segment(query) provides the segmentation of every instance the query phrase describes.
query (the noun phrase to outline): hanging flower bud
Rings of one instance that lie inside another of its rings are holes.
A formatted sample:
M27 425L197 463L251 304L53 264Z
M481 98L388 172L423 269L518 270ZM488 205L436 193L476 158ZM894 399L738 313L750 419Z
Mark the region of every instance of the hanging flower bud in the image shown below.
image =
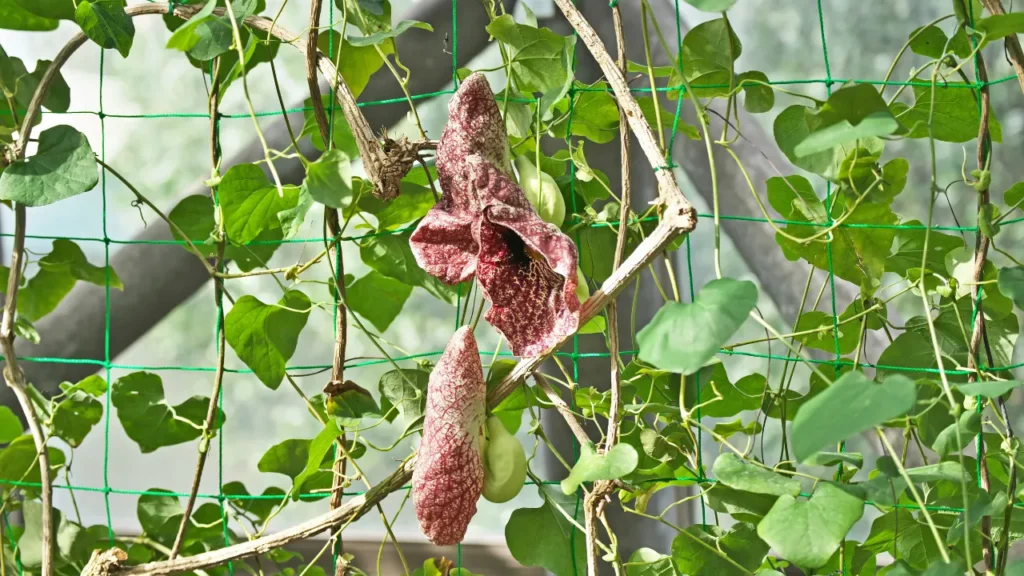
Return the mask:
M416 514L423 532L434 545L453 545L462 541L469 523L477 509L476 504L483 490L484 476L483 451L486 396L486 387L477 344L470 327L462 327L453 336L429 378L422 439L413 476L413 497Z

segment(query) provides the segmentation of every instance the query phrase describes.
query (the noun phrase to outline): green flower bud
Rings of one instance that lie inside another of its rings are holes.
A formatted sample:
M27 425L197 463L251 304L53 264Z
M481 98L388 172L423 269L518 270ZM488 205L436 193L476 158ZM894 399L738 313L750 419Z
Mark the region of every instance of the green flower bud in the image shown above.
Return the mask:
M526 458L523 446L505 427L501 420L495 416L490 416L486 423L487 441L484 453L484 482L482 495L489 501L497 503L507 502L516 496L523 487L526 477Z
M515 159L515 166L519 176L519 184L530 203L544 221L560 228L565 218L566 210L565 203L558 185L550 175L534 166L527 156L521 155Z

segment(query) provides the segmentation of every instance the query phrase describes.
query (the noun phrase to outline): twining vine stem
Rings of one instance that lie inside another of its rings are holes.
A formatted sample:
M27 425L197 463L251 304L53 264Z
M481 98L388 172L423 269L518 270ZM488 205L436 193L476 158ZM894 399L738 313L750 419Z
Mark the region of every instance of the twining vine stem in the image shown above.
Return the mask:
M224 283L223 278L214 277L215 291L214 298L218 313L217 322L217 344L218 354L213 387L209 399L208 408L199 445L199 454L189 495L174 543L168 556L172 559L180 552L191 518L209 451L209 445L214 433L214 421L218 414L218 408L224 376L226 342L224 320L223 303ZM212 83L208 107L210 118L210 149L212 170L214 174L219 174L220 155L219 132L219 105L221 85L220 78L220 58L216 58L212 67ZM217 235L217 257L215 269L219 270L223 267L226 242L223 219L217 219L219 229Z

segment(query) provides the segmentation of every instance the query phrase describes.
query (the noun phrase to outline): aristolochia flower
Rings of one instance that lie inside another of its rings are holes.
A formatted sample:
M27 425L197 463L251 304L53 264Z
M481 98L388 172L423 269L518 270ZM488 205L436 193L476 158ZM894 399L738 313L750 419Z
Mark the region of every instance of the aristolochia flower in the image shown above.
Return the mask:
M486 79L479 72L466 79L449 104L449 123L442 134L437 153L437 166L443 197L428 213L411 236L410 244L419 266L450 285L476 277L492 306L485 318L506 337L514 355L538 355L578 328L580 303L575 296L577 251L574 243L556 227L541 220L521 189L510 177L509 154L503 120Z
M453 545L461 541L476 510L476 503L482 493L485 473L482 457L484 438L486 387L477 344L470 328L465 325L454 334L429 378L422 442L419 449L413 476L413 497L416 514L423 532L435 545Z

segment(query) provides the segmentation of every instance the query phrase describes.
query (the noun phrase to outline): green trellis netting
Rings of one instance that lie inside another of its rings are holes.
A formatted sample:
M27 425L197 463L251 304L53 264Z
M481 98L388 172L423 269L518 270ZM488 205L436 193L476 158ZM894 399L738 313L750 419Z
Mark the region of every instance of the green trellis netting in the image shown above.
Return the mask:
M177 370L184 371L215 372L215 366L149 366L114 363L110 353L110 244L138 244L143 242L109 237L107 230L107 173L103 171L100 183L103 207L103 237L71 237L27 234L26 238L47 240L66 239L83 242L103 242L105 250L105 262L107 266L105 338L105 353L103 361L71 358L45 357L26 357L21 360L40 363L89 364L104 372L108 383L113 369L150 371L155 372ZM56 489L104 493L109 537L113 543L114 533L111 517L110 495L154 495L188 497L188 492L170 493L123 489L109 476L111 401L111 393L108 386L105 399L103 485L54 485ZM770 81L771 85L816 84L824 86L829 95L833 87L850 82L878 85L913 86L932 86L926 82L906 82L832 78L821 0L815 0L825 72L825 78ZM99 157L105 160L106 146L106 119L209 118L206 112L190 112L159 114L121 114L106 111L103 96L104 53L101 49L99 69L99 109L70 111L63 114L91 114L99 118L101 134ZM222 514L225 542L229 544L225 501L231 499L243 500L280 498L272 495L227 495L223 493L224 478L223 445L224 433L216 435L220 446L217 459L218 493L199 493L198 498L219 502ZM838 311L835 300L835 276L831 268L831 244L828 244L829 284L832 289L831 313L834 327L835 355L833 359L813 359L808 361L836 367L852 366L853 362L842 358L839 351ZM832 227L834 223L830 213L825 223L816 223L721 214L720 220L735 220L758 224ZM578 376L581 359L607 357L609 353L580 353L578 338L574 336L571 351L560 351L556 355L571 360L574 379ZM943 86L972 91L980 95L981 88L1016 80L1012 75L985 82L950 82ZM452 79L456 84L458 65L457 0L452 0L453 33L451 40ZM792 356L725 350L720 354L744 356L792 363L800 360ZM898 225L840 223L838 227L909 230L926 228L920 225ZM693 278L691 241L687 239L685 246L689 295L691 301L696 291ZM861 362L860 366L897 371L939 372L935 369L868 364ZM253 243L299 243L322 244L330 238L317 237ZM683 98L677 98L668 158L671 158L671 142L675 141ZM573 120L573 94L583 91L594 91L603 89L573 86L569 91L570 101L568 120L570 128ZM697 449L699 477L675 479L702 482L715 482L710 478L705 477L700 448ZM977 232L977 226L931 226L932 230L967 232ZM394 358L398 361L441 355L439 351L426 351ZM16 478L3 478L0 483L15 486L39 486L39 483L23 482ZM362 102L360 107L407 102L404 98L387 100ZM979 361L982 370L1000 371L1022 367L1024 363L1007 366L985 366L983 361ZM453 90L411 95L412 99L423 99L451 94ZM382 359L346 364L346 370L386 362ZM301 112L303 108L282 111L257 111L256 116L276 116L288 112ZM288 366L287 370L305 370L331 368L329 364L328 365ZM251 118L250 114L219 114L222 121ZM682 30L677 18L675 30L678 54L682 47ZM683 94L683 86L669 86L656 90ZM336 8L330 3L329 25L333 26L336 20ZM1003 227L1022 223L1024 217L1002 221ZM961 512L961 508L934 506L930 510ZM184 241L168 240L149 243L184 245ZM351 242L371 235L343 237L343 241ZM694 88L730 87L726 85L708 85L694 84ZM300 498L322 498L324 494L301 494ZM463 302L461 297L455 315L456 327ZM698 218L707 221L713 218L714 214L701 213ZM225 369L228 373L251 373L251 370ZM700 502L702 523L706 521L703 498ZM665 164L655 169L670 169L676 166L667 160ZM963 370L946 370L946 374L969 374ZM651 88L633 88L634 93L651 92ZM830 199L833 191L830 183L826 190L826 200ZM218 321L214 327L218 335L223 328ZM918 509L917 505L896 505L903 508ZM357 495L365 492L352 490L344 495ZM571 175L577 170L573 163L569 163ZM626 356L634 355L634 350L620 352ZM392 233L402 233L410 228L402 228ZM577 497L577 510L581 510L581 502ZM223 388L219 400L223 408ZM675 0L677 15L680 1ZM458 561L461 567L461 547ZM9 527L5 513L5 527ZM11 529L5 531L10 538ZM612 0L611 7L619 1ZM577 49L585 49L579 43Z

